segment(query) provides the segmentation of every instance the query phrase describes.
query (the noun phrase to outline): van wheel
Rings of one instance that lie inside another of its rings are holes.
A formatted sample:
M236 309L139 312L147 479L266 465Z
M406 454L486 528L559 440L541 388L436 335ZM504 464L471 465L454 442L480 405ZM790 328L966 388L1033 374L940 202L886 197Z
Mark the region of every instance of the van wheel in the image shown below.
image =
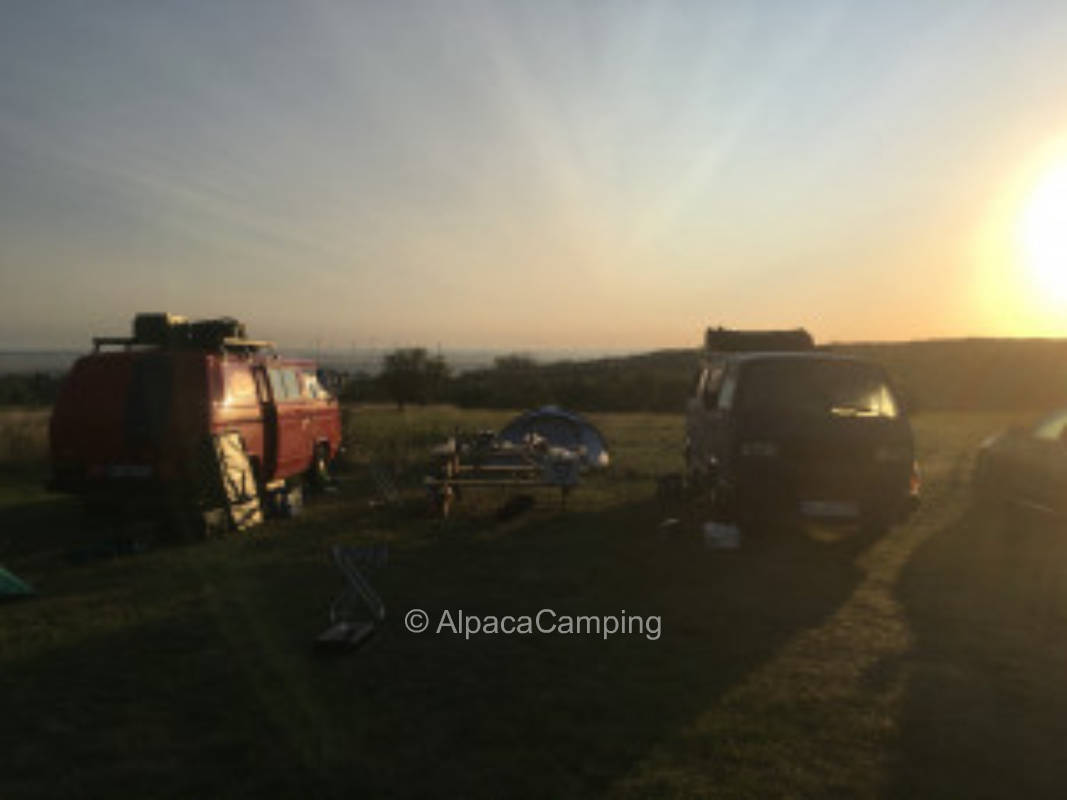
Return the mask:
M329 446L323 443L315 447L308 476L311 487L317 490L321 490L331 484L332 480L329 469L330 465L329 450Z

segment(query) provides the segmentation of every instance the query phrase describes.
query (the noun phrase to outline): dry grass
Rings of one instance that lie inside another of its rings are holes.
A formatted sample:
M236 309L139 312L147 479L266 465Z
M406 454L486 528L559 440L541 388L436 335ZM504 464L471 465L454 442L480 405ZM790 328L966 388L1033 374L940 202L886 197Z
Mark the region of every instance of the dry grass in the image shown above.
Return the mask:
M50 409L24 409L14 408L0 410L0 464L43 464L48 459L48 428Z

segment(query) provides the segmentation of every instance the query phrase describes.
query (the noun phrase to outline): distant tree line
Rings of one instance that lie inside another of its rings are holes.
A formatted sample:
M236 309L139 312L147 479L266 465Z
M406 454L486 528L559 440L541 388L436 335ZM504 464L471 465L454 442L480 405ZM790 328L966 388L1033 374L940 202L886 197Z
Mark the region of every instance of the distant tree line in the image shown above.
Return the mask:
M579 410L681 412L699 362L697 349L677 349L624 357L540 364L525 355L497 357L493 366L453 376L445 363L420 367L424 389L407 393L405 402L445 402L465 407L521 409L552 403ZM909 405L919 410L1027 412L1067 406L1067 339L965 339L888 343L837 344L824 348L830 351L859 356L882 364ZM398 402L395 373L399 368L397 362L387 359L380 376L358 376L346 386L351 398L371 402Z
M404 348L386 355L380 373L336 373L328 383L345 403L395 403L399 406L446 403L471 408L523 409L552 403L579 410L681 412L699 361L697 349L667 350L627 357L540 364L530 357L516 354L498 357L492 366L455 375L444 358L423 348ZM902 393L920 410L973 411L1032 411L1067 406L1067 340L974 339L832 345L829 350L863 357L883 364ZM0 406L46 406L54 403L63 376L41 372L0 375Z
M458 376L451 384L450 400L460 407L525 408L551 404L587 411L648 411L665 412L680 411L697 362L693 351L666 351L650 355L577 362L568 361L542 365L525 356L499 357L491 368L468 372Z
M363 372L341 376L339 395L343 401L375 403L391 402L400 407L412 404L447 403L469 408L521 409L551 404L588 411L680 411L697 360L690 350L590 361L540 364L528 356L516 354L497 357L491 367L454 375L442 356L432 356L422 347L393 351L384 359L381 372L376 376Z
M55 402L63 376L42 372L33 373L14 373L0 375L0 405L9 406L48 406Z

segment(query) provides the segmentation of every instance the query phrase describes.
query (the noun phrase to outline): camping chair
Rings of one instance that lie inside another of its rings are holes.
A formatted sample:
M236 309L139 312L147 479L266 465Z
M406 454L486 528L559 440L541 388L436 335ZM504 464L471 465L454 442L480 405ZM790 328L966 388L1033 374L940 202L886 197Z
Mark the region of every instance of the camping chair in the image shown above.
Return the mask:
M344 588L330 606L330 626L316 640L317 645L322 649L350 650L360 646L376 632L378 626L384 622L386 612L383 601L364 576L360 568L380 568L386 564L388 552L384 542L369 546L359 547L336 545L331 550L333 558L344 579ZM355 617L361 605L370 612L372 620L359 620Z
M373 462L370 466L371 475L377 491L380 502L390 508L398 506L400 501L400 495L391 470L379 463Z

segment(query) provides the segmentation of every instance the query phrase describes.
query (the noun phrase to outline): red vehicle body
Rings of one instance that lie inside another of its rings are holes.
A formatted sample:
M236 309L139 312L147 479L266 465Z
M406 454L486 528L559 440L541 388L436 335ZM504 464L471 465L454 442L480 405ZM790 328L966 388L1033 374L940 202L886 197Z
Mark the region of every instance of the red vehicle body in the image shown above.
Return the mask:
M78 360L65 380L53 412L50 429L52 488L84 495L98 490L130 492L153 487L163 488L189 478L197 450L211 435L238 432L261 485L324 471L341 446L341 424L338 403L318 382L313 361L288 359L268 353L262 344L229 337L212 342L144 345L136 336L128 340L96 340L97 351ZM99 350L105 344L121 344L123 349L109 352Z

